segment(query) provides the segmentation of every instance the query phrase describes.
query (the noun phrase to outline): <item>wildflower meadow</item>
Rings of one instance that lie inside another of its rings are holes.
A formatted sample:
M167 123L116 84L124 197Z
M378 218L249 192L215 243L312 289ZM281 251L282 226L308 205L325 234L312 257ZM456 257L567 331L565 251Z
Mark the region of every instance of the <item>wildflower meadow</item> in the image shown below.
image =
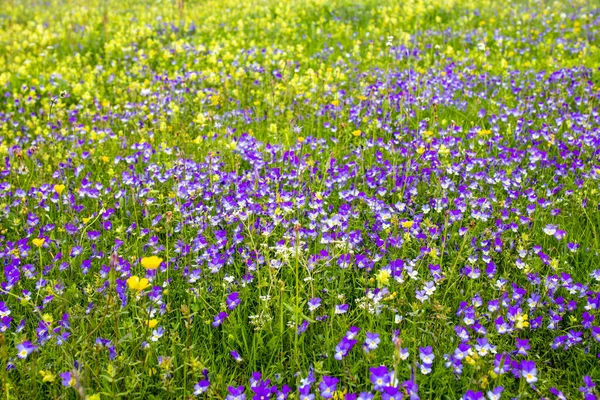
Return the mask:
M1 0L0 17L0 399L208 399L233 400L600 399L600 359L600 1L587 0Z

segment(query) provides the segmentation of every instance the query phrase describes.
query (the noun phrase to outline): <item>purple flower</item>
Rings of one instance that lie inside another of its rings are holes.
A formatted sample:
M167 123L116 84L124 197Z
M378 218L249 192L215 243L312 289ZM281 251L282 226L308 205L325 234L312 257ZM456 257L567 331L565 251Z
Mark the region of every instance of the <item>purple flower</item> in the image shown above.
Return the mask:
M347 304L343 304L339 305L336 305L334 313L337 315L340 314L344 314L348 311L349 307L349 305Z
M356 343L356 340L351 340L346 337L343 337L336 347L335 349L335 353L334 358L337 360L341 360L348 355L348 354L352 348Z
M310 392L311 390L310 384L306 384L306 385L300 387L299 390L299 395L300 393L299 399L302 400L313 400L315 399L315 395Z
M399 388L391 386L387 386L383 388L382 396L382 400L401 400L403 397L403 395Z
M345 337L348 339L355 339L359 332L360 332L360 328L353 326L352 325L346 333Z
M467 391L461 399L462 400L485 400L485 398L482 392L476 392L471 390L467 390Z
M334 377L327 376L323 376L319 386L320 393L323 398L328 399L333 397L333 392L335 392L338 382L339 382L338 378Z
M390 379L389 372L387 367L382 365L378 367L370 367L370 380L373 385L375 390L380 391L384 389L382 388L390 383Z
M61 378L61 382L64 387L73 387L76 385L76 381L72 375L72 373L67 371L67 372L60 373L59 376Z
M38 348L29 341L24 341L23 343L17 344L16 349L17 347L17 356L22 359L24 359L35 350Z
M549 390L550 393L557 397L558 400L567 400L567 399L562 392L553 387L552 386Z
M309 323L309 321L308 320L304 320L297 328L297 334L299 335L303 333L307 330Z
M237 351L233 350L229 352L232 357L236 362L240 363L244 360L242 358Z
M269 399L272 393L273 393L273 389L277 389L274 387L270 387L270 380L255 379L253 384L251 384L251 389L254 393L253 400L264 400Z
M502 375L509 371L510 367L510 358L508 354L497 354L494 361L494 372L499 375Z
M292 390L288 385L284 384L281 389L277 391L276 400L285 400L288 398L289 394Z
M500 400L502 392L504 391L504 388L501 386L499 386L487 392L488 399L491 400Z
M530 348L529 341L528 339L522 339L516 338L516 342L517 354L527 356L527 352Z
M228 386L228 395L227 395L225 400L245 400L246 396L244 392L244 386L232 387L234 386Z
M238 292L234 292L230 294L229 295L226 300L227 307L231 310L233 310L240 304L241 300L239 297L239 293Z
M377 349L378 346L380 342L379 334L375 333L367 332L366 335L366 339L363 345L363 348L366 353L368 353L373 350Z
M9 315L10 315L11 312L4 302L0 301L0 317L5 317Z
M583 380L584 386L581 387L580 386L578 390L585 395L592 394L593 390L594 389L596 385L593 381L590 376L587 375L583 377ZM591 397L594 398L596 397Z
M430 346L426 346L428 347L420 347L419 350L420 353L419 356L421 360L424 364L431 364L435 358L435 356L433 353L432 347Z
M308 301L308 307L310 312L314 312L321 304L321 299L319 298L314 298Z
M193 395L197 396L207 391L209 387L210 383L208 379L202 379L194 386L194 390Z
M526 382L530 384L537 382L537 371L536 367L535 362L528 360L523 360L520 365L521 372L521 376L526 379Z
M221 325L226 318L228 317L228 314L224 312L220 312L219 314L214 317L214 319L213 324L212 322L213 327L217 327Z

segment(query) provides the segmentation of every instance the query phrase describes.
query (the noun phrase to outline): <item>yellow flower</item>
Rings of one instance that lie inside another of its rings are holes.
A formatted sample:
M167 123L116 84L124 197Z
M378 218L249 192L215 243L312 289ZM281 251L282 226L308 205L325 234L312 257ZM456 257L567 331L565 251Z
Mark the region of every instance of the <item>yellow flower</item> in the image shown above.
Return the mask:
M158 323L157 319L150 319L152 320L148 320L147 323L148 327L152 329L153 328L155 328L158 324Z
M420 155L424 154L425 150L425 148L421 147L420 146L417 150L417 153Z
M42 317L43 321L49 324L52 324L54 320L53 319L52 315L48 314L43 314Z
M32 240L32 242L35 246L39 248L40 247L45 243L45 238L36 238Z
M379 284L382 285L382 286L387 284L391 275L390 271L386 270L380 270L377 274L376 278Z
M297 140L299 143L303 143L305 139L303 138L305 137L301 137L301 136L297 138Z
M161 264L163 260L163 259L156 256L152 256L150 257L146 257L142 258L141 263L143 267L150 270L154 270L158 268Z
M53 382L55 378L55 375L50 372L52 371L48 371L40 370L39 372L43 379L43 382Z
M414 225L414 222L412 221L404 221L402 222L401 223L402 227L409 229Z
M357 137L361 136L362 132L359 130L354 130L352 133L353 136Z
M54 190L57 194L61 195L65 188L65 185L61 184L56 184L58 185L54 185Z
M141 278L141 280L138 276L132 275L127 281L128 286L133 290L137 291L141 291L149 287L149 283L148 279L144 278Z
M529 326L528 317L528 315L526 314L518 314L516 317L516 327L519 329L525 328Z
M101 400L101 398L100 394L94 394L86 396L86 400Z

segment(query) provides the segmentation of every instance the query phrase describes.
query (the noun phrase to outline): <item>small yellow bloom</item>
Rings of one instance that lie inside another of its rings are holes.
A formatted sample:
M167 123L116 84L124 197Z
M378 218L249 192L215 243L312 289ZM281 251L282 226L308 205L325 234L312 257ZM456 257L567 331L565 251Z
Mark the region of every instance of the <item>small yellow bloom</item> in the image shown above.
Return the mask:
M150 319L152 320L148 320L147 323L148 327L152 329L153 328L155 328L158 324L158 320L156 319Z
M305 140L305 138L300 136L300 137L297 138L298 143L303 143Z
M420 146L417 150L417 153L420 155L424 154L425 150L425 148L421 147Z
M55 376L51 371L47 371L41 370L39 372L43 379L43 382L53 382L55 378Z
M334 100L330 103L335 107L339 106L340 103L339 100Z
M144 278L140 278L134 275L129 278L128 277L127 283L130 288L131 289L137 291L141 291L149 287L149 283L148 279Z
M402 227L409 229L414 225L414 222L412 221L404 221L402 222L401 223Z
M45 243L45 238L36 238L32 240L32 242L35 246L39 248L40 247Z
M528 315L526 314L518 314L516 318L516 327L519 329L525 328L529 326L528 317Z
M380 270L377 274L376 278L379 284L383 286L383 285L387 285L389 281L389 279L391 275L390 271L386 270Z
M101 398L100 394L94 394L86 396L86 400L101 400Z
M58 185L54 185L54 190L57 194L61 195L65 188L65 185L61 184L56 184Z
M88 217L83 217L85 218L82 218L83 223L86 224L92 219Z
M151 270L157 269L161 264L163 260L163 259L156 256L152 256L150 257L146 257L142 258L141 263L144 268Z
M354 130L352 133L353 136L357 137L361 136L362 132L359 130Z
M43 314L42 317L43 321L49 324L52 324L54 320L53 319L52 315L48 314Z
M487 388L487 387L489 383L489 382L486 376L484 376L481 380L481 385L483 389Z

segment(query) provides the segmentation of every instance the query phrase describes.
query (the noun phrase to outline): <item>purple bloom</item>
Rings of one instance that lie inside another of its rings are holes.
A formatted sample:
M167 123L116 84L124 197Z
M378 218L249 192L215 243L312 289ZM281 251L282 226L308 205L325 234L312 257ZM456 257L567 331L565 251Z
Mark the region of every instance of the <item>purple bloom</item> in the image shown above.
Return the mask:
M489 400L500 400L502 392L504 391L504 388L501 386L499 386L487 392L487 396Z
M233 350L229 352L231 353L230 354L235 361L239 363L243 361L242 357L241 357L237 351Z
M74 387L76 383L74 377L73 379L72 373L67 371L67 372L60 373L59 376L61 378L61 382L64 387Z
M228 395L227 395L225 400L245 400L246 396L244 392L244 386L232 387L234 386L228 386Z
M467 390L467 391L461 399L462 400L485 400L485 398L482 392L476 392L471 390Z
M217 327L221 325L226 318L228 317L228 314L224 312L220 312L219 314L214 317L214 319L213 324L212 322L213 327Z
M17 347L17 356L22 359L24 359L36 349L38 348L29 341L24 341L23 343L17 344L16 349Z
M382 365L378 367L370 367L370 380L373 385L375 390L380 391L384 389L382 388L390 383L390 378L388 368Z
M207 391L209 387L210 383L208 379L206 378L201 380L194 386L194 390L193 395L197 396Z
M537 382L537 371L536 366L534 362L529 360L523 360L520 365L521 372L521 376L526 379L526 382L530 384Z
M364 351L368 353L369 352L373 350L377 349L378 346L380 342L379 334L375 333L367 332L366 335L366 339L363 345L363 347Z
M319 298L314 298L308 301L308 307L310 312L312 312L316 310L321 304L321 299Z
M553 387L552 386L549 390L550 393L557 397L558 400L567 400L567 399L562 392Z
M313 400L315 399L315 395L310 392L311 390L310 384L306 384L306 385L300 387L299 390L299 395L300 393L299 399L302 400Z
M328 399L333 397L333 392L335 392L338 382L339 382L338 378L334 377L327 376L323 376L319 386L320 393L323 398Z
M251 389L254 393L253 400L264 400L269 399L272 393L273 393L273 389L277 389L274 387L270 387L270 380L254 379L254 381L251 385ZM260 374L257 375L260 376Z
M517 354L527 356L527 352L530 348L529 341L528 339L522 339L516 338L516 342Z
M345 337L348 339L355 339L359 332L360 332L360 328L353 326L352 325L346 333Z
M239 293L238 292L234 292L230 294L229 295L226 300L227 307L231 310L233 310L240 304L241 300L239 297Z
M350 340L346 338L348 337L343 337L336 347L335 349L335 353L334 358L337 360L342 360L342 358L346 357L349 352L356 343L356 340Z
M382 400L401 400L403 397L403 395L399 388L391 386L387 386L383 389L382 396Z
M429 346L425 347L420 347L419 350L420 353L419 356L421 360L424 364L431 364L435 358L435 356L431 347L432 346Z
M308 320L304 320L297 328L297 334L299 335L303 333L307 330L309 323L309 321Z
M590 376L587 375L583 377L583 380L584 386L580 387L579 388L578 390L586 396L588 395L592 395L590 398L595 399L595 395L594 397L593 395L593 391L596 385L593 381Z
M349 307L349 305L347 304L342 304L340 305L336 305L334 313L337 314L344 314L348 311Z

